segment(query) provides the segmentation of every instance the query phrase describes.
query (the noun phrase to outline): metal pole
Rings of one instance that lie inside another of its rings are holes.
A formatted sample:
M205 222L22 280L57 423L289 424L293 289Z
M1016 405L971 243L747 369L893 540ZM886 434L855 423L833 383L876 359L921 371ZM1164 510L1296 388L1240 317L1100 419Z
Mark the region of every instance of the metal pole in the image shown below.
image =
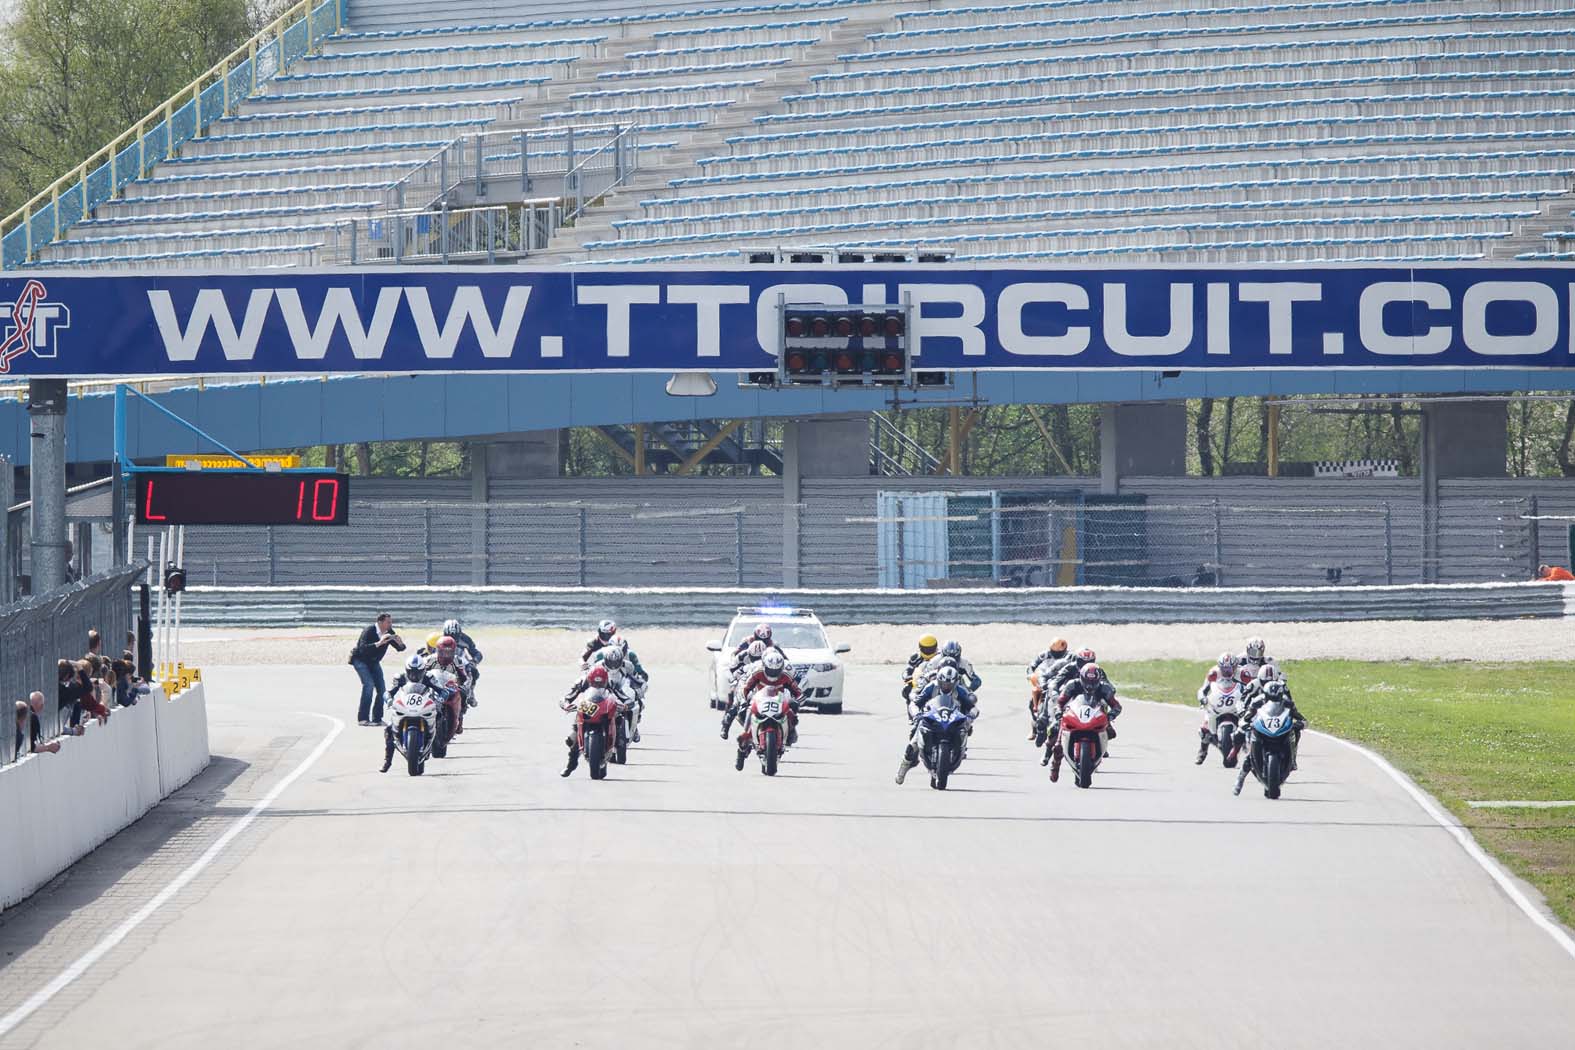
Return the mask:
M744 586L744 539L743 512L735 512L735 547L736 585L741 588Z
M181 615L184 592L175 594L173 601L173 658L177 668L181 667ZM185 526L176 526L175 553L175 563L177 567L184 567L184 550Z
M167 607L167 594L162 584L164 568L167 564L169 541L168 528L159 534L158 560L153 564L154 585L157 589L158 596L155 618L155 653L154 657L156 674L162 675L167 653L164 629Z
M425 583L430 586L433 582L432 526L431 506L426 504L423 508L423 545L425 561Z
M111 481L111 505L112 565L117 567L128 563L132 537L127 520L125 504L125 480L123 470L126 442L126 403L125 384L116 384L114 395L114 444Z
M1539 523L1536 519L1538 515L1538 502L1536 494L1530 494L1529 499L1529 511L1530 519L1527 523L1529 527L1528 578L1535 578L1539 567Z
M0 604L8 604L15 599L16 574L12 568L14 552L11 547L11 535L9 509L15 502L14 486L15 482L14 466L9 458L0 456L0 507L5 509L5 521L0 530Z
M1221 506L1218 497L1212 499L1214 535L1214 568L1215 586L1223 586L1223 563L1222 528Z
M1392 585L1394 581L1393 568L1392 508L1389 502L1385 501L1383 505L1384 511L1385 572L1386 578L1386 584Z
M521 186L522 192L527 193L531 190L531 181L529 171L528 139L526 134L522 132L518 137L519 143L519 162Z
M32 593L40 594L55 590L66 582L65 443L66 381L58 379L30 379L28 388L31 448L30 479L31 513Z
M583 587L587 586L587 510L581 507L578 512L578 586Z

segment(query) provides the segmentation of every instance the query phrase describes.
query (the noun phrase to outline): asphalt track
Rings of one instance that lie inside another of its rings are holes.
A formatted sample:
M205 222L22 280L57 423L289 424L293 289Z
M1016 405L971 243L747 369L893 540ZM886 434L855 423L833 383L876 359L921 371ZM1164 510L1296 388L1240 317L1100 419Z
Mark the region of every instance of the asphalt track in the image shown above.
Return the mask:
M1133 703L1111 757L1088 791L1049 782L1024 737L1017 690L987 689L971 757L944 794L916 773L903 788L892 783L904 729L885 669L852 669L847 715L810 717L777 779L734 769L695 671L656 669L645 741L605 782L559 778L564 717L554 706L567 673L490 665L472 726L425 778L379 772L379 733L352 725L177 894L0 1040L5 1047L638 1047L1042 1047L1086 1039L1110 1047L1474 1047L1575 1045L1575 963L1382 769L1337 742L1309 738L1284 800L1269 803L1251 783L1238 799L1217 760L1194 767L1195 711ZM214 763L195 783L0 921L0 1019L59 976L192 863L311 754L349 709L345 668L215 669L208 674Z

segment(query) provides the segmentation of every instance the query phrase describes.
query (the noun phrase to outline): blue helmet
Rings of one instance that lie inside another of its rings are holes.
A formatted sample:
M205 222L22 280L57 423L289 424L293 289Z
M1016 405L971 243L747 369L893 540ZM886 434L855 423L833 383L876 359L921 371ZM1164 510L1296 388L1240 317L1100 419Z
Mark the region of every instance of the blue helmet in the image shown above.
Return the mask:
M959 642L954 640L947 641L942 649L942 655L947 658L954 660L961 660L962 652L962 648Z

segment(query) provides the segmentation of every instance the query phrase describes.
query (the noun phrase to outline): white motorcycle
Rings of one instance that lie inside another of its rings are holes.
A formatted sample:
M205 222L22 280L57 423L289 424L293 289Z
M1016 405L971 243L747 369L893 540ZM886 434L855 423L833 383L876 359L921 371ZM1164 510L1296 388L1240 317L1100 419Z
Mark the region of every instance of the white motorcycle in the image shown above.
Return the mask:
M1214 682L1199 702L1204 710L1204 722L1199 731L1200 737L1199 750L1196 763L1200 765L1207 759L1209 747L1216 747L1220 752L1225 768L1234 768L1237 763L1242 742L1239 730L1240 720L1246 706L1243 686L1236 680Z
M406 757L409 776L420 776L436 742L441 698L423 684L414 688L400 688L390 699L385 712L385 732L392 735L396 749Z

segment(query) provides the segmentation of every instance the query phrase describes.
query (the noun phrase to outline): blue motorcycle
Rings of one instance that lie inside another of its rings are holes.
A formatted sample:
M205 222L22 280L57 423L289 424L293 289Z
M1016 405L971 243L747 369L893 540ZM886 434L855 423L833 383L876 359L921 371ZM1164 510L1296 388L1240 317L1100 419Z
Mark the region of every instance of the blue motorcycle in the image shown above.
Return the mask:
M918 725L920 736L920 758L930 774L931 786L938 790L945 790L950 775L957 769L965 754L967 730L971 720L958 706L955 697L944 699L938 697L931 700L919 716Z
M1249 770L1263 784L1265 798L1278 799L1281 793L1281 787L1291 772L1295 734L1295 720L1288 705L1282 702L1271 700L1260 707L1248 727L1249 745L1249 760L1239 772L1235 791L1238 795Z

